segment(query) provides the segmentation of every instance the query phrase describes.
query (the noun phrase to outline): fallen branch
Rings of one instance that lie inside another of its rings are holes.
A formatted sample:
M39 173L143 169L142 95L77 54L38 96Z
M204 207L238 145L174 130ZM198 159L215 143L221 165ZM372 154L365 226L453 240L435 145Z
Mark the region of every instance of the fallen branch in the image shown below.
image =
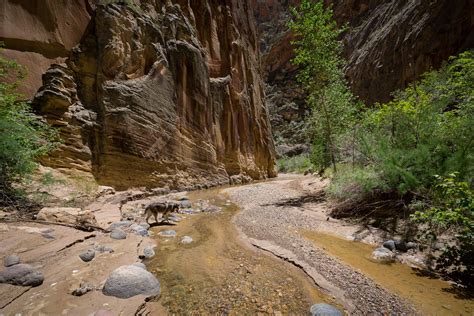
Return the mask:
M32 220L19 218L13 219L6 219L2 218L4 219L0 219L0 222L10 223L21 222L28 222L41 224L48 225L54 225L68 227L87 232L98 231L106 233L111 232L108 230L104 229L101 227L93 225L87 225L71 224L55 222Z

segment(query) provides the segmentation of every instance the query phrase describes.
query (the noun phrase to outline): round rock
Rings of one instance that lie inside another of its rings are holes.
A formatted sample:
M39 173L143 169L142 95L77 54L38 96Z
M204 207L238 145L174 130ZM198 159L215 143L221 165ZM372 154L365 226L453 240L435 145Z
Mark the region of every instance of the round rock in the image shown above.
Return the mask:
M34 268L30 265L26 264L17 264L12 266L11 266L0 272L0 283L6 283L14 285L29 286L38 286L42 284L44 280L44 277L42 273Z
M9 255L4 258L4 265L5 267L9 267L20 263L20 257L16 255Z
M184 244L189 244L193 242L193 241L192 237L188 236L184 236L181 240L181 243Z
M192 207L192 203L188 200L181 200L179 203L181 208L183 209L190 208Z
M396 246L395 241L393 240L388 240L383 243L383 247L384 247L392 251L395 250Z
M94 259L95 255L95 251L92 249L88 249L87 251L79 255L80 259L84 261L84 262L88 262Z
M324 303L319 303L311 306L310 311L311 315L314 316L343 316L342 312L334 306Z
M383 263L389 263L394 261L395 259L393 252L386 248L378 248L374 250L372 254L372 258L377 261Z
M143 251L143 254L144 258L149 259L155 256L155 254L154 247L152 246L146 246Z
M122 239L126 239L126 234L123 230L119 229L115 229L110 233L110 237L113 239L121 240Z
M138 295L156 296L160 294L160 284L154 275L142 268L134 265L128 265L126 266L122 266L113 271L109 276L105 283L103 290L102 289L103 294L120 298L129 298Z
M108 230L112 230L111 231L116 229L129 227L130 226L132 225L132 222L128 220L124 220L126 221L121 221L113 223L109 226Z

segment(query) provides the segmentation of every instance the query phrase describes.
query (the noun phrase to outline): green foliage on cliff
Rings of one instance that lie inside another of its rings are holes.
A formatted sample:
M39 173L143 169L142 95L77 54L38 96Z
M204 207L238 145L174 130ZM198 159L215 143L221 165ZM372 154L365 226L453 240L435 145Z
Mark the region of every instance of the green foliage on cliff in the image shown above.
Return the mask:
M354 98L349 89L342 70L345 62L341 56L342 44L338 39L343 30L339 28L333 18L333 13L331 7L325 7L321 1L316 2L308 0L303 0L299 7L292 8L291 12L293 17L289 24L297 39L292 43L295 47L295 57L292 62L300 68L297 78L308 94L307 103L311 106L313 115L312 122L313 134L312 161L321 171L330 166L336 171L336 165L339 159L340 153L337 145L338 139L350 129L353 123L354 109Z
M11 197L12 191L12 183L21 181L30 174L36 167L35 159L45 154L55 146L55 132L43 121L31 112L30 106L25 102L21 100L21 96L16 92L19 80L24 77L24 71L16 62L6 59L0 56L0 205L7 203Z

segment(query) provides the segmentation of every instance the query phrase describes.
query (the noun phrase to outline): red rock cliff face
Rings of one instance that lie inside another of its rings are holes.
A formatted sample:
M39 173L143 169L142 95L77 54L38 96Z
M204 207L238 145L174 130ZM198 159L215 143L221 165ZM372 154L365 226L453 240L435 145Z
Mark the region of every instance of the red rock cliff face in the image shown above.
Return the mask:
M410 82L431 68L436 68L450 56L474 47L474 0L434 0L430 1L414 0L334 0L325 2L333 4L335 17L339 24L348 23L349 29L343 37L345 55L348 61L346 73L354 93L369 105L378 102L384 102L390 100L390 95L394 90L403 88ZM292 37L286 26L289 17L288 6L297 4L299 0L252 0L261 38L262 60L269 92L269 107L272 111L272 123L277 135L281 135L285 142L300 142L301 138L293 138L291 122L300 122L305 114L302 94L293 88L295 71L290 62L293 55L290 43Z
M28 69L27 77L20 87L20 91L28 98L32 98L41 85L41 76L49 67L52 63L63 62L73 47L79 42L90 19L92 10L88 0L5 0L0 2L0 41L4 42L6 48L1 52L5 56L15 60Z
M258 179L275 176L273 147L259 67L259 57L253 17L247 1L234 0L180 1L142 1L139 9L117 4L97 7L79 45L73 49L65 64L52 66L43 77L43 85L33 101L34 106L54 126L59 127L64 141L60 149L44 162L58 168L73 168L94 173L99 182L121 188L133 186L167 186L174 188L205 184L229 183L229 179Z

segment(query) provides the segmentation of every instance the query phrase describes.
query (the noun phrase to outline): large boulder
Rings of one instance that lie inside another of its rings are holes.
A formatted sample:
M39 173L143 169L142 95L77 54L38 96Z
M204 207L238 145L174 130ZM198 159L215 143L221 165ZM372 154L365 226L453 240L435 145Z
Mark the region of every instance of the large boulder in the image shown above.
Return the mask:
M97 225L97 221L94 214L89 210L84 211L79 208L67 207L44 207L37 215L37 220L69 224L86 226L91 225Z
M26 264L18 264L11 266L0 272L0 283L6 283L14 285L29 286L38 286L42 284L44 280L44 277L42 273L30 265Z
M102 291L106 295L121 298L129 298L137 295L156 296L160 294L160 284L154 275L142 268L134 265L128 265L126 266L122 266L113 271L109 276Z

